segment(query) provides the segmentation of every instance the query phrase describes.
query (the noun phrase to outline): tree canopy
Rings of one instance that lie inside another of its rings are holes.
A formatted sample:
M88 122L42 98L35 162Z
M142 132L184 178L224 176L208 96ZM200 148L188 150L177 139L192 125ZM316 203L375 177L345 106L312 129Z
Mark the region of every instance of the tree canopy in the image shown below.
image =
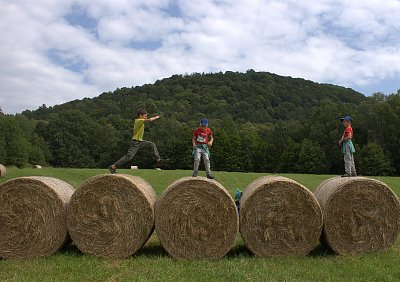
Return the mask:
M145 139L155 141L162 155L171 159L167 169L192 169L191 148L191 135L202 117L207 117L216 137L211 157L213 170L268 172L329 173L340 173L343 169L343 160L337 144L343 130L339 121L340 116L349 115L353 117L354 140L357 150L355 157L361 174L400 174L400 92L386 96L380 93L367 97L351 89L328 84L321 84L302 79L280 76L270 73L250 70L245 73L232 72L203 74L177 75L138 87L116 89L91 99L77 100L51 107L43 106L34 111L27 111L15 116L0 114L0 163L21 166L31 163L47 164L59 167L106 167L125 154L131 137L134 117L137 109L144 106L151 115L159 114L162 118L146 125ZM142 152L131 163L150 168L153 162L147 152Z

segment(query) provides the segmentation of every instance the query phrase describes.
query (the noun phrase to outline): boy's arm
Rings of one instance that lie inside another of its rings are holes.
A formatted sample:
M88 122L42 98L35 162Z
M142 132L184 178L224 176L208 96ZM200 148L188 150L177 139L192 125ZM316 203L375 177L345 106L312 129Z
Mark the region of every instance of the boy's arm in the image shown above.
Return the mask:
M349 132L348 136L344 137L345 134L343 134L341 139L339 141L339 145L341 145L343 141L347 141L352 139L352 134L350 133Z
M196 146L196 136L193 136L192 139L192 145L194 149Z
M158 115L153 117L149 118L143 120L147 122L148 121L153 121L161 117Z
M344 139L344 132L341 138L338 143L339 145L339 147L342 143Z
M213 144L214 138L212 134L210 137L210 141L208 142L208 146L210 146L210 148Z

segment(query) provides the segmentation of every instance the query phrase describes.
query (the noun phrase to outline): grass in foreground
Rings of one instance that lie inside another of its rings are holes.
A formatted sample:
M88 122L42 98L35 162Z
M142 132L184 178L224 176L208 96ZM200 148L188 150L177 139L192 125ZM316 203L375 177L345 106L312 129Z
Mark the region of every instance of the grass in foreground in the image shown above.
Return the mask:
M220 260L206 260L180 261L170 258L159 244L157 238L154 234L145 247L134 256L124 260L102 259L84 255L72 245L52 256L47 258L27 260L0 260L0 281L121 281L144 280L169 280L206 281L210 280L227 281L251 280L290 281L398 281L400 277L400 239L389 252L354 256L337 256L320 246L306 257L272 258L256 258L249 254L239 237L233 250L224 258ZM15 177L34 175L52 176L64 180L76 188L84 181L90 177L98 174L107 173L107 170L93 169L56 169L46 168L41 170L9 168L6 178L1 179L0 183ZM181 177L190 175L190 171L120 170L119 172L140 176L147 180L154 188L159 196L170 183ZM244 189L249 183L264 174L216 172L217 180L227 188L232 196L236 188ZM283 176L294 179L312 190L322 181L332 176L324 175L309 175L287 174ZM390 177L377 177L388 184L396 194L400 196L400 178Z

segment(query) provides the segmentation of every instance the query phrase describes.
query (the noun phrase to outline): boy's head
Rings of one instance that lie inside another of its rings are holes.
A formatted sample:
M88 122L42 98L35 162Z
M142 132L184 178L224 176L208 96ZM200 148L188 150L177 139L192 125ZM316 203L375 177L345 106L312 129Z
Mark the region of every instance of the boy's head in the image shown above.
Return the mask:
M204 128L208 126L208 119L204 118L202 118L200 122L200 126Z
M147 111L145 109L141 108L139 109L138 109L137 113L136 118L147 118Z
M341 121L344 126L347 127L351 125L352 119L350 116L347 116L340 118Z

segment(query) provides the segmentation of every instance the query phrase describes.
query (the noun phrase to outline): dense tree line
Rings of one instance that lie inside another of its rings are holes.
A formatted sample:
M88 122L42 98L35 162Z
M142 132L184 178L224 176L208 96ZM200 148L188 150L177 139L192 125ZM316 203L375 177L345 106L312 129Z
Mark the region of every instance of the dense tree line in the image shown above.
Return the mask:
M175 75L169 78L139 87L125 88L103 94L96 98L79 100L48 108L44 105L35 111L27 111L15 116L0 114L0 163L21 166L38 163L61 167L106 167L125 153L132 133L133 119L137 108L145 107L150 114L160 114L162 118L146 126L145 139L155 141L163 156L171 159L167 169L192 169L191 138L192 132L202 117L208 117L216 138L211 156L213 169L229 171L321 173L339 173L343 171L343 161L337 143L343 130L338 119L342 115L353 115L356 150L356 167L362 175L400 175L400 92L386 96L379 93L366 97L351 89L250 70L245 73L232 72L209 74ZM152 161L146 152L141 152L132 162L142 167L151 167Z

